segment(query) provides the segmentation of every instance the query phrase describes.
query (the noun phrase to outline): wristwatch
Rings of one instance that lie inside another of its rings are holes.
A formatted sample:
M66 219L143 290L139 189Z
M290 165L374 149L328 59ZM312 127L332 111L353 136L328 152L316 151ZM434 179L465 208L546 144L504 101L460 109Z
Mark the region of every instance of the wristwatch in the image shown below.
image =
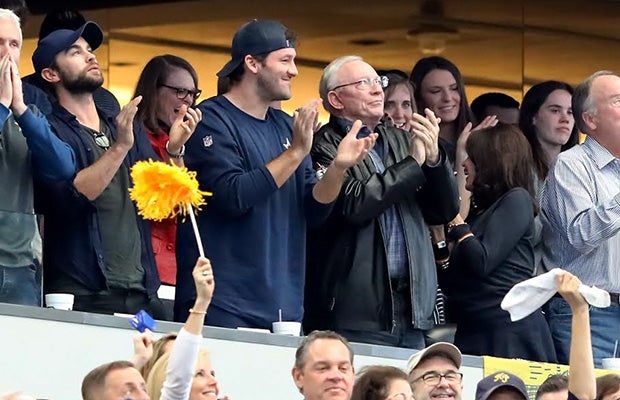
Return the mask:
M450 252L448 247L446 241L443 240L433 244L433 250L435 261L438 267L442 269L446 269L449 265Z

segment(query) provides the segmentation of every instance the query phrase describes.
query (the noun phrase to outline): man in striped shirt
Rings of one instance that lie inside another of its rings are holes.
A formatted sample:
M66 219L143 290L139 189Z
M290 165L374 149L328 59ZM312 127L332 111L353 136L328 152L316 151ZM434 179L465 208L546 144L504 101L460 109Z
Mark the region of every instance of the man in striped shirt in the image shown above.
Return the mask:
M576 275L584 284L597 286L611 293L612 306L606 309L590 308L592 342L596 366L600 366L602 357L614 357L614 349L620 337L620 160L620 77L608 71L598 71L576 87L571 103L577 127L587 135L585 142L559 155L546 180L541 199L541 213L544 247L543 262L546 268L560 267ZM563 299L555 297L547 304L547 316L555 342L558 360L567 363L569 354L571 317L570 307Z

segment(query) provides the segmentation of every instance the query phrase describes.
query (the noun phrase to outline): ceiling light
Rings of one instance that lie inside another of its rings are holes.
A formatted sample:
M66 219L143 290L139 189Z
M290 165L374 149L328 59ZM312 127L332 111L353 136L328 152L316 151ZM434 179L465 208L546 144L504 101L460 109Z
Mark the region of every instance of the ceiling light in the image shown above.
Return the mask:
M454 31L446 30L442 31L426 31L428 32L421 31L415 32L409 31L406 38L417 42L419 49L423 55L438 55L444 52L449 41L457 39L459 34Z

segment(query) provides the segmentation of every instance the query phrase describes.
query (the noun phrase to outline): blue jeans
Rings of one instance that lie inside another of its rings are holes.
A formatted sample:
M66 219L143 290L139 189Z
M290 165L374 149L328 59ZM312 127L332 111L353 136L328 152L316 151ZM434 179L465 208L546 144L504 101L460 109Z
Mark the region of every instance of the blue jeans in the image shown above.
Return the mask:
M595 366L600 368L602 358L613 357L615 344L620 341L620 304L613 304L607 308L598 308L590 306L589 310L592 339L592 343ZM555 346L558 359L560 363L568 364L570 344L572 315L569 304L563 299L554 297L546 304L545 309L546 317L549 324ZM620 347L616 356L620 355Z
M41 288L40 275L37 271L39 267L35 265L20 267L8 267L0 266L0 302L6 303L35 306L41 306Z

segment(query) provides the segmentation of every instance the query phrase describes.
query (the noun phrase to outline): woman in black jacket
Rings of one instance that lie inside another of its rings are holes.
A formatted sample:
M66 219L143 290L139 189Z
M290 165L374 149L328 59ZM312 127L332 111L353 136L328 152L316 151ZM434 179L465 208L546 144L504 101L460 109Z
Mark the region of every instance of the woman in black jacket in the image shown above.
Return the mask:
M467 141L466 149L469 157L463 163L466 176L466 187L472 194L472 207L466 224L459 214L448 227L448 239L453 243L449 266L440 276L442 287L449 296L457 324L455 343L465 354L488 355L511 358L520 358L537 361L555 362L556 358L552 340L547 324L540 310L520 321L512 323L508 313L500 308L500 303L507 292L516 284L531 277L534 272L534 223L535 207L533 203L532 156L528 142L516 126L501 123L494 127L473 132Z

